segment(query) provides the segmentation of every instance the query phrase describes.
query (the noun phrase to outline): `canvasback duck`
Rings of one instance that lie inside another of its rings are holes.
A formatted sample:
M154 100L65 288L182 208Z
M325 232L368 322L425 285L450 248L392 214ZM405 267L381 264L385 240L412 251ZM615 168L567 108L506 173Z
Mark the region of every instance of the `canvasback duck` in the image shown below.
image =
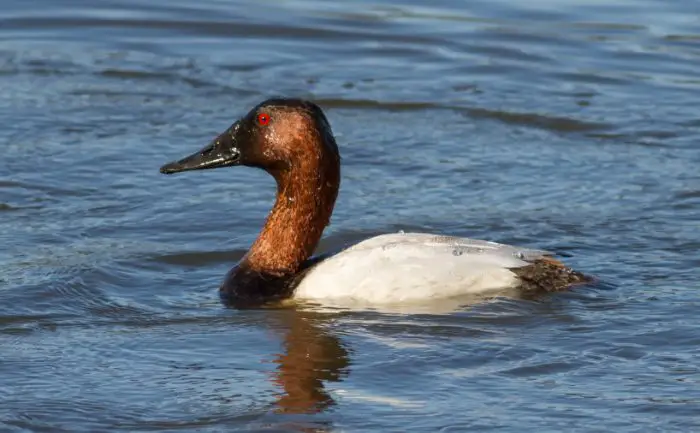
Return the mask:
M569 268L546 252L480 240L423 233L391 233L370 238L334 254L311 257L330 220L340 185L340 154L329 123L321 108L312 102L296 99L269 99L257 105L199 152L160 167L164 174L241 165L263 169L277 181L277 198L261 232L241 261L229 271L220 289L221 297L234 308L255 307L292 298L320 302L346 300L375 304L414 302L515 288L525 292L558 291L590 280L586 276Z

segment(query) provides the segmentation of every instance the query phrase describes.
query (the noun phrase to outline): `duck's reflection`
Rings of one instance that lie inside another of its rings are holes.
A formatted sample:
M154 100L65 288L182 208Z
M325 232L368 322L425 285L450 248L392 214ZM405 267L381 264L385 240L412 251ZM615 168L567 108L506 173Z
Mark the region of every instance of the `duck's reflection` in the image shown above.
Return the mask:
M325 387L325 382L339 382L348 374L349 360L349 352L329 329L331 316L297 310L285 310L282 315L282 328L287 332L284 336L284 351L274 359L278 366L273 380L283 390L276 403L276 413L315 413L322 412L336 403Z

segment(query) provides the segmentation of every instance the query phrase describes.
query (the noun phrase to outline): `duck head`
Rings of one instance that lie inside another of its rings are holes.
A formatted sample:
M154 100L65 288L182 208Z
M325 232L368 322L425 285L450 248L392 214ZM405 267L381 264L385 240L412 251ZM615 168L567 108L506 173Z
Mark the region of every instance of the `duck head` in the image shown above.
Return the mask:
M160 173L169 174L187 171L220 168L240 165L260 168L272 174L279 182L284 175L298 168L314 163L316 171L321 172L323 167L331 165L339 168L339 152L328 121L320 108L314 103L298 99L267 99L251 109L246 115L239 119L202 149L179 160L163 165L160 169Z

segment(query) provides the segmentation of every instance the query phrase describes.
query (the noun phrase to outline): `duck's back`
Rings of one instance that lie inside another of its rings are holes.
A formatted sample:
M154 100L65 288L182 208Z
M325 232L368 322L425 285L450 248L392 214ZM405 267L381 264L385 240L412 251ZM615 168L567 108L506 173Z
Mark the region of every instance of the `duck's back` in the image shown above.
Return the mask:
M305 299L348 299L373 303L384 303L417 301L471 294L478 294L521 285L527 281L528 275L537 277L537 272L522 272L536 265L560 270L567 275L572 272L558 262L548 258L549 254L544 251L522 248L486 241L421 233L396 233L382 235L365 240L321 262L308 271L295 290L295 297Z

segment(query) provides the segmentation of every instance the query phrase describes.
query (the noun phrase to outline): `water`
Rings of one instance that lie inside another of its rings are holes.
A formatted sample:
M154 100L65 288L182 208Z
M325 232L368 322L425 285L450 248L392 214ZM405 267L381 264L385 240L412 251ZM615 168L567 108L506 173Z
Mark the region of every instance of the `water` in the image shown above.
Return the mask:
M609 432L700 431L700 285L700 108L700 14L694 2L658 0L616 2L588 1L365 2L273 1L4 0L0 16L0 392L0 432L230 431L447 432L468 431ZM216 290L226 270L246 252L273 201L274 183L265 173L243 168L162 176L159 165L197 149L259 101L274 94L315 99L327 112L343 154L343 185L321 250L385 231L416 230L468 236L557 251L571 266L600 278L597 285L532 301L504 299L460 306L426 305L419 311L232 311L221 306Z

